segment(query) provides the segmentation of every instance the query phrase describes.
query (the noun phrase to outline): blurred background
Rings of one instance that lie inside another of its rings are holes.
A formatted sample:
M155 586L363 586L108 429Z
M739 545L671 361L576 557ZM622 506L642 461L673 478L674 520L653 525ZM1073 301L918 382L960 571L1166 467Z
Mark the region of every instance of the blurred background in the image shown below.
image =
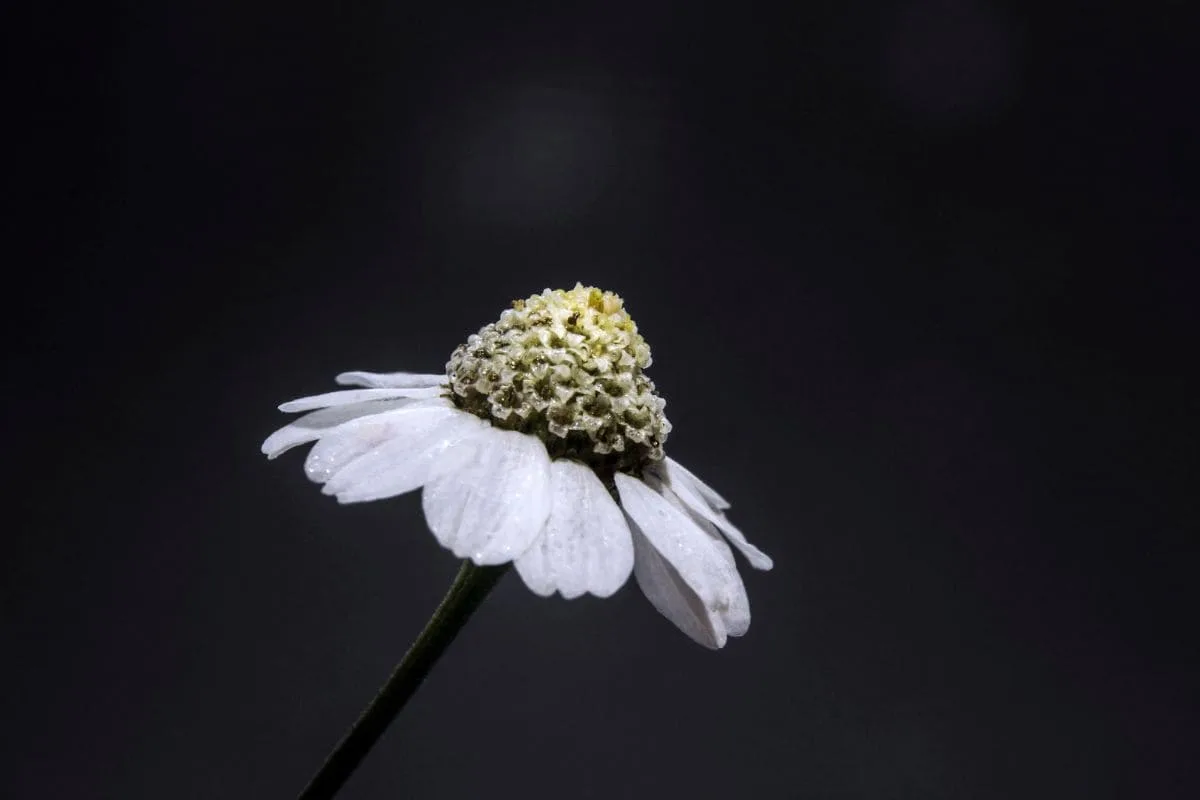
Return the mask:
M755 620L747 636L714 653L696 646L656 613L632 582L610 600L540 600L509 575L343 792L343 798L935 798L1192 797L1199 787L1195 619L1198 517L1195 395L1184 387L1195 357L1195 205L1183 197L1197 160L1193 34L1177 2L1118 8L993 0L825 0L794 4L453 7L186 0L167 4L28 7L10 19L9 169L4 478L13 514L3 539L0 796L15 798L289 798L297 793L424 624L458 566L426 530L418 496L342 508L306 481L295 453L268 464L257 447L283 421L278 402L327 390L343 369L440 371L454 347L519 297L581 281L619 292L654 350L650 374L668 401L670 452L731 499L733 520L777 562L770 574L744 569Z

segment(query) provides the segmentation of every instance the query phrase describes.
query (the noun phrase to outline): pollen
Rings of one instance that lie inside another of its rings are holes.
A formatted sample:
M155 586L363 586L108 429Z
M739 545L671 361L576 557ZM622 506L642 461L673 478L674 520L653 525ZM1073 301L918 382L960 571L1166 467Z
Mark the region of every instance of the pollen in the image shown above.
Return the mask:
M578 284L571 290L549 290L515 302L496 322L488 324L454 351L447 366L451 400L461 409L487 420L495 427L535 435L544 442L551 457L578 459L610 481L614 471L640 475L643 467L663 458L663 445L671 428L663 412L665 403L644 371L651 363L650 350L618 295Z

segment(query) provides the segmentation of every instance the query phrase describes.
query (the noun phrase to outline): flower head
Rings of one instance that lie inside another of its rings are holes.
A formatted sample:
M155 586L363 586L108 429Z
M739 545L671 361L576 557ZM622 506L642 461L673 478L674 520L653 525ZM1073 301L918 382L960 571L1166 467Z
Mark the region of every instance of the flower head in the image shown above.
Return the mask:
M671 428L663 413L664 401L654 392L654 385L642 371L651 364L650 350L616 294L579 286L570 291L549 291L519 301L455 350L446 368L454 404L500 428L534 435L544 443L551 458L575 459L610 479L615 472L639 473L646 464L663 459L663 444Z
M444 374L346 372L336 377L339 384L365 387L303 398L279 406L285 412L310 411L268 437L261 448L271 459L297 445L316 442L305 461L305 473L341 502L378 500L422 488L426 520L440 544L480 565L512 562L529 588L539 594L610 596L633 574L653 605L693 639L714 649L747 630L750 618L748 601L728 540L758 569L771 569L771 560L748 541L723 513L730 505L701 480L665 455L663 447L671 427L662 412L665 404L644 372L651 362L649 349L617 295L578 285L572 291L547 291L520 301L454 351Z

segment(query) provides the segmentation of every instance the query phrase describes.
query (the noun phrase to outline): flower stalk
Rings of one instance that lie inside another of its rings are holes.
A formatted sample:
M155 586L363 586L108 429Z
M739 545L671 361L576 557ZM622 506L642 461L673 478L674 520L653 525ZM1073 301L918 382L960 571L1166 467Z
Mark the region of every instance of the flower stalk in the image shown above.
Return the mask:
M300 795L300 800L327 800L334 797L409 700L474 612L510 567L509 563L498 566L477 566L468 559L464 561L453 583L427 624L397 666L388 680Z

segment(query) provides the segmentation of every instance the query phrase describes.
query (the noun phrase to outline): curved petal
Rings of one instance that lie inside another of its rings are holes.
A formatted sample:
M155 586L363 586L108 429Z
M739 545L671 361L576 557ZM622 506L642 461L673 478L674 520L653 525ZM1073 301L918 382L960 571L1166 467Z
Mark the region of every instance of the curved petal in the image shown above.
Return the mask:
M335 379L337 383L341 385L358 386L372 388L423 388L443 385L447 380L446 375L423 374L402 372L392 373L376 373L361 371L348 371L337 375Z
M692 472L670 457L664 457L661 468L664 472L664 476L669 483L686 482L715 510L722 511L731 507L729 502Z
M746 558L753 567L760 570L770 570L774 566L771 558L747 540L744 534L730 522L724 514L714 508L702 494L700 488L703 484L676 462L671 461L658 471L657 475L665 477L665 484L682 502L688 511L714 525ZM657 476L652 473L651 480Z
M324 493L336 496L341 503L363 502L391 497L419 488L431 478L433 465L446 449L487 429L486 424L472 415L445 405L419 404L377 417L364 418L345 424L317 443L306 462L306 471L312 480L325 483Z
M640 586L656 609L697 642L711 648L723 647L728 636L739 636L748 629L750 617L748 598L728 547L701 528L685 513L640 480L618 472L615 479L622 506L634 524L635 560L634 572Z
M646 483L652 489L657 492L670 504L684 514L706 534L721 556L730 567L736 570L736 561L733 551L722 537L716 526L705 519L692 513L688 507L670 488L659 484L652 479ZM750 619L748 605L745 614L735 614L726 619L726 631L729 636L741 636L748 630Z
M709 613L701 599L683 580L675 569L654 548L634 523L632 530L632 538L635 556L634 575L638 585L656 610L672 622L691 639L711 649L719 649L725 644L726 636L717 634L722 628L712 625Z
M515 567L528 587L539 595L548 596L557 590L568 600L588 592L599 597L609 597L626 582L633 568L634 554L629 527L618 505L592 470L575 461L557 460L550 465L551 506L544 532L525 553L515 560Z
M328 407L332 407L371 400L382 400L398 398L427 399L438 397L442 392L441 386L420 388L382 388L336 391L289 401L280 405L279 410L290 413Z
M305 471L310 480L319 483L327 483L336 477L352 462L366 455L375 453L382 447L398 439L409 441L437 423L458 412L451 405L432 402L410 402L408 406L380 414L357 418L341 425L324 435L311 450L305 461Z
M262 444L261 450L269 459L273 459L296 446L314 441L325 435L329 430L353 419L367 415L390 411L416 401L404 398L369 401L321 409L309 413L295 420L271 434Z
M423 504L428 524L440 543L461 558L469 558L478 565L493 565L511 561L528 549L542 531L550 511L550 460L543 444L535 437L515 432L489 428L444 452L433 465L434 474L423 491Z

